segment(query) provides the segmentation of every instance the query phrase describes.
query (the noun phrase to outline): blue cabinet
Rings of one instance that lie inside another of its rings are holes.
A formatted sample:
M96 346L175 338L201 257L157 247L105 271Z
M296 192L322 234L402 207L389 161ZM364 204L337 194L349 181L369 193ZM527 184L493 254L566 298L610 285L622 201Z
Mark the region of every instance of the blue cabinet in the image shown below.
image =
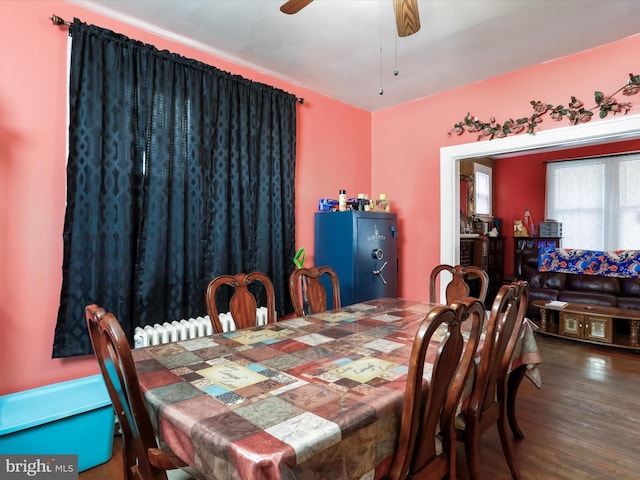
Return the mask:
M397 215L393 213L385 213L354 211L343 212L315 212L315 229L314 262L316 266L328 265L336 270L340 283L341 302L343 306L381 297L397 297L397 276L398 272L397 241L398 237L397 224Z

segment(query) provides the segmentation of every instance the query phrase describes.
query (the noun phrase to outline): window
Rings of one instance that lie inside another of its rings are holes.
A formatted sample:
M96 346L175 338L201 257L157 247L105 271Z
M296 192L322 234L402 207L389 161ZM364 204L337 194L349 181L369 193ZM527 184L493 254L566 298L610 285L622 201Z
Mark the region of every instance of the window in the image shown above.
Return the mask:
M492 168L478 163L474 163L475 191L475 214L490 216L492 215Z
M546 217L563 223L563 247L598 250L638 249L640 234L640 153L553 163L547 165L547 178Z

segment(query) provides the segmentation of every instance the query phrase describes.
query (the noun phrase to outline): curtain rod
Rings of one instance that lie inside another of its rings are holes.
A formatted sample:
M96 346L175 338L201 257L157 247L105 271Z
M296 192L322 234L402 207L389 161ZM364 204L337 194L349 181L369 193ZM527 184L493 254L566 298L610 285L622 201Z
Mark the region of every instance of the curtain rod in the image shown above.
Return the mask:
M636 150L631 150L633 151L628 151L624 152L608 154L597 154L588 156L566 159L552 160L544 161L543 164L547 164L567 162L576 161L598 159L605 158L612 158L624 156L634 155L640 152L640 151Z
M49 18L52 21L53 25L70 27L71 26L71 22L66 21L60 17L54 14Z
M70 27L73 23L66 21L62 18L54 14L52 14L52 16L48 19L50 19L53 25L63 27ZM303 97L296 97L296 102L300 104L304 104L305 100Z

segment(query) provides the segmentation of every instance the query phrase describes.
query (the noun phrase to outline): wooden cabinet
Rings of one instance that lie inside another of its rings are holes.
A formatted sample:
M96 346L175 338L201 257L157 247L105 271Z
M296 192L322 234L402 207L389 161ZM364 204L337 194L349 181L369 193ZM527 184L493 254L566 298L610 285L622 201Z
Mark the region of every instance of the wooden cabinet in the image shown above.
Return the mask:
M519 278L521 278L523 274L522 269L523 259L525 254L535 249L536 255L540 248L548 247L559 248L561 241L561 237L513 237L514 241L514 274Z
M473 265L474 255L474 247L475 239L460 239L460 260L459 264L463 266Z
M594 341L598 342L611 343L613 330L612 318L596 316L571 312L563 312L561 311L559 315L559 334L565 336L574 338Z
M540 334L562 337L584 342L608 345L628 349L633 349L640 354L640 311L630 309L565 302L550 302L543 300L533 300L531 303L533 307L540 309Z
M474 265L479 267L486 271L489 277L489 286L485 306L490 307L504 279L504 237L482 237L474 241Z

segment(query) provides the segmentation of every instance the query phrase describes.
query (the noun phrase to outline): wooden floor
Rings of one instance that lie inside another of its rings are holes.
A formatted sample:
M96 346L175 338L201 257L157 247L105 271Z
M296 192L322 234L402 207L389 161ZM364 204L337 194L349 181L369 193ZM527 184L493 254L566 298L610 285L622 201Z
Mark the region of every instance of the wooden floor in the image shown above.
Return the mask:
M590 345L538 335L538 343L545 362L540 366L544 386L539 390L525 378L520 389L517 406L519 423L526 437L523 441L513 441L522 480L630 480L640 478L640 355L631 351ZM507 480L511 478L501 449L497 432L494 427L483 438L481 449L482 480ZM117 438L111 462L79 474L79 480L115 480L123 478ZM458 480L468 480L464 458L464 449L458 445Z

